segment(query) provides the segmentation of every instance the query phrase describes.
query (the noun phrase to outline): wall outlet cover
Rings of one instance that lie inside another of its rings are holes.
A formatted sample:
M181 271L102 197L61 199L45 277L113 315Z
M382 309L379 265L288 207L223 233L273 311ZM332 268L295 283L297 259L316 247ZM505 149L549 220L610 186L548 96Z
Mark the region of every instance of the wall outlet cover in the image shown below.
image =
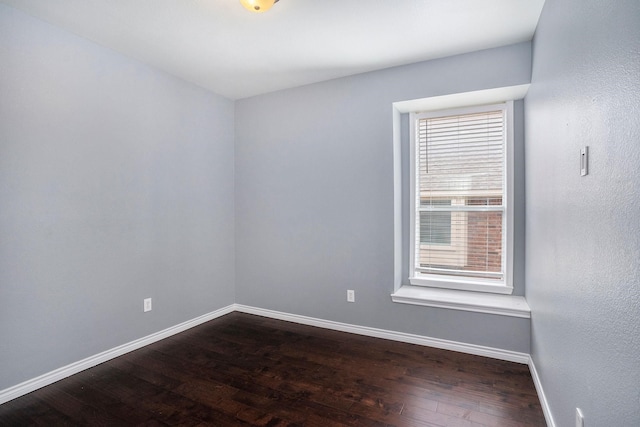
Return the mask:
M347 301L350 302L355 302L355 291L353 290L347 290Z

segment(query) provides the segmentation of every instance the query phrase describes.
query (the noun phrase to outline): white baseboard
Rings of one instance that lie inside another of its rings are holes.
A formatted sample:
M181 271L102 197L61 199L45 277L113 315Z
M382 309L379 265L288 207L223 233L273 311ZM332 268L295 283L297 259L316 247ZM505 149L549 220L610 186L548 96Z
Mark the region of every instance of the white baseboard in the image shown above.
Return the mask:
M545 419L548 427L556 427L546 396L543 389L542 384L533 360L530 355L528 364L533 381L540 401Z
M529 364L536 388L538 392L547 422L550 427L555 427L534 365L528 354L506 350L400 332L386 330L331 321L237 304L233 304L228 306L147 336L122 345L60 368L24 382L0 391L0 404L7 402L82 371L117 357L227 314L236 311L302 324L361 335L449 350L524 364Z
M0 391L0 404L7 402L82 371L132 351L153 343L234 311L234 304L228 306L174 326L122 345L60 368L37 377Z
M246 313L318 327L345 332L426 346L476 355L525 364L529 364L529 354L511 351L441 339L362 326L348 324L304 316L236 304L235 310Z

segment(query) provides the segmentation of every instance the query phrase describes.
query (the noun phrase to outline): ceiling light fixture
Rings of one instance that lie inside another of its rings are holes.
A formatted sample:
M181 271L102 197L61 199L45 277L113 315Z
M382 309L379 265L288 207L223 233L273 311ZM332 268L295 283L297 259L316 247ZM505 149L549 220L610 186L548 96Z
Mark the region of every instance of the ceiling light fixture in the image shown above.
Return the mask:
M258 13L263 13L270 9L278 0L240 0L240 2L247 10Z

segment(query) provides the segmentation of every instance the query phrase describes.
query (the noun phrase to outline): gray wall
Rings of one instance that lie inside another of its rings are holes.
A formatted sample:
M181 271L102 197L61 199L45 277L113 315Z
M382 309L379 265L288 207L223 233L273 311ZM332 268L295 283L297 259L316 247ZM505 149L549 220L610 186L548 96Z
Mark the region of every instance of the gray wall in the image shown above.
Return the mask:
M530 340L528 319L524 319L393 303L390 298L394 282L393 231L392 102L439 95L530 83L530 43L515 45L358 75L236 101L236 290L238 303L329 320L410 333L528 353ZM524 293L524 266L523 219L520 215L516 285L519 294ZM522 125L520 121L518 165L519 185L523 187ZM356 290L356 304L346 303L346 289ZM519 197L519 213L524 214L523 197Z
M89 356L193 318L234 302L233 102L128 59L0 4L0 390ZM142 299L153 297L153 312L142 314Z
M614 2L573 0L547 0L534 39L532 85L525 102L526 134L526 264L527 298L532 309L532 355L558 427L573 426L575 407L583 408L586 426L639 426L640 419L640 177L640 1L624 0ZM590 149L590 174L584 178L579 175L579 149L585 145Z

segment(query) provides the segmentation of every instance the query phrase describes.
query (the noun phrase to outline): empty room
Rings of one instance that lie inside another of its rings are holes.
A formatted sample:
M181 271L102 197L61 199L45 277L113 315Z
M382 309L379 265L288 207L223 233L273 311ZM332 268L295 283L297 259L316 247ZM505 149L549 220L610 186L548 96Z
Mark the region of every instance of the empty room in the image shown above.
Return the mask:
M361 426L465 426L640 427L640 110L640 1L633 0L0 0L0 425Z

